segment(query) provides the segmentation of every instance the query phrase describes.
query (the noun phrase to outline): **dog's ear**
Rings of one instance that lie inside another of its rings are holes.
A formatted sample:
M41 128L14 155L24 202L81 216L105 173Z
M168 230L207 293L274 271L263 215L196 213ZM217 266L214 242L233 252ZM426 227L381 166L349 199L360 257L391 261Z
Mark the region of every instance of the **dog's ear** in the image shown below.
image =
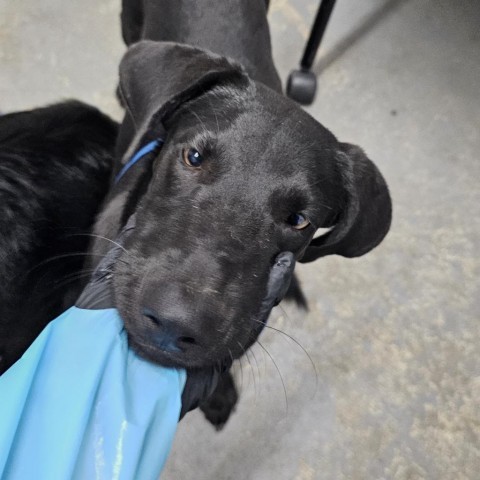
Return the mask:
M207 92L216 86L230 84L238 86L246 86L251 82L241 66L228 59L200 49L181 44L170 42L141 41L130 47L120 63L120 85L119 92L135 130L135 138L132 145L132 150L138 147L147 133L153 130L173 112L178 106Z
M392 211L391 200L386 182L377 168L366 156L360 148L353 145L342 143L337 158L342 180L344 192L344 202L331 230L323 236L312 240L300 262L309 262L326 255L337 254L346 257L355 257L363 255L379 244L388 232L391 222Z

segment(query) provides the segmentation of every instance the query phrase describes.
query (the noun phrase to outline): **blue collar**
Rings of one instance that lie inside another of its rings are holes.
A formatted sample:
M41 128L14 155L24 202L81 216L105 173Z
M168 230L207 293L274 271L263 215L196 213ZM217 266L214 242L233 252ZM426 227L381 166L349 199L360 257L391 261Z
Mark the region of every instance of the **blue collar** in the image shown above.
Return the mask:
M145 156L149 153L153 151L164 143L163 139L159 138L150 142L139 150L123 167L120 171L115 178L115 184L119 182L119 181L129 169Z

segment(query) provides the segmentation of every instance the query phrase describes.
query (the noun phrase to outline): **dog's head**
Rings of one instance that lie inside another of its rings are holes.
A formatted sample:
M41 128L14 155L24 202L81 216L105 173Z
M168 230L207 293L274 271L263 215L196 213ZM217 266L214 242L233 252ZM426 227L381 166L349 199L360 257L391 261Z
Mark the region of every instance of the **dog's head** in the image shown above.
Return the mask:
M383 239L390 225L391 205L386 184L378 170L359 148L338 142L332 134L291 101L248 77L240 66L226 59L188 46L144 41L130 48L122 62L120 91L128 113L120 136L126 148L123 163L148 142L159 136L163 137L163 147L128 171L115 188L113 199L99 223L115 212L119 229L134 212L137 226L126 242L126 250L115 266L114 295L132 345L143 356L166 365L200 367L239 357L255 339L261 329L259 314L273 260L280 252L291 251L299 261L309 262L330 253L351 257L362 255L373 248ZM313 238L318 228L329 228L328 234Z

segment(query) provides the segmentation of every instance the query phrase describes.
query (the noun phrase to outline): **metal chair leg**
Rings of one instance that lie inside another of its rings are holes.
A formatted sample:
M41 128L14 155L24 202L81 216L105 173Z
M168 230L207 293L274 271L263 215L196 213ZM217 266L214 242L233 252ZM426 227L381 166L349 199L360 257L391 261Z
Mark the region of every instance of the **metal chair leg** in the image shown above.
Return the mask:
M300 63L300 70L293 70L288 78L287 89L287 95L302 105L311 105L315 96L317 83L315 74L311 70L317 52L324 34L336 0L322 0L319 7L313 26Z

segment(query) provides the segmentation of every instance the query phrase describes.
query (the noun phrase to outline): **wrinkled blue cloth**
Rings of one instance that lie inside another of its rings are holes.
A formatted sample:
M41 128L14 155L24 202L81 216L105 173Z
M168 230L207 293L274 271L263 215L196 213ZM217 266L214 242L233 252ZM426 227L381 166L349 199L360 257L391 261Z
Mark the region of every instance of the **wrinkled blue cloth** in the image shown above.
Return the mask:
M186 378L184 370L164 368L144 361L128 349L127 340L120 317L115 309L89 310L73 307L48 325L20 360L0 377L0 480L138 479L146 480L158 478L171 446L181 410L181 397Z

